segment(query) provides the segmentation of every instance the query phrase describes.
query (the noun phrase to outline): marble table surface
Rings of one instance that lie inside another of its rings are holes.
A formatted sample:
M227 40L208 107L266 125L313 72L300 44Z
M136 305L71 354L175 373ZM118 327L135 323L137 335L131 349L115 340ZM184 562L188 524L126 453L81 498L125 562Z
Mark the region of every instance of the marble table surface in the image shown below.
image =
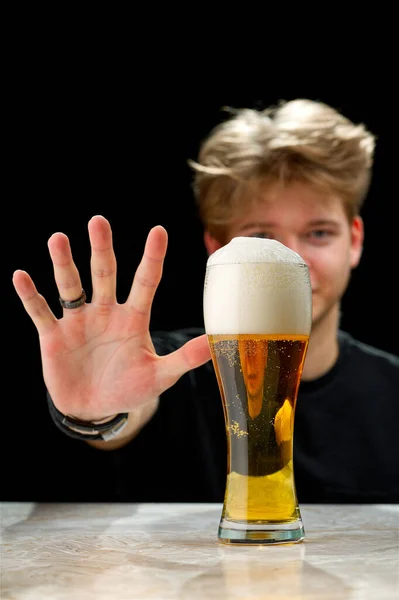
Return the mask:
M4 502L0 504L1 518L1 600L117 600L232 599L251 600L286 599L339 600L343 599L382 600L399 598L399 505L302 505L301 511L306 533L306 540L300 544L269 546L226 546L217 541L217 530L222 506L214 504L37 504Z

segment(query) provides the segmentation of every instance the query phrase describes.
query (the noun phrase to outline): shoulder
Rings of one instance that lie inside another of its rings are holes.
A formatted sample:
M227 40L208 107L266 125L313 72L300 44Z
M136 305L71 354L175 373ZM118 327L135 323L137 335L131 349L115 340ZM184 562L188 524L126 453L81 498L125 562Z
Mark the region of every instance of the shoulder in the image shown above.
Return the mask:
M361 341L355 338L347 332L342 330L338 332L341 351L345 356L349 357L352 367L358 369L368 369L377 370L387 374L391 373L399 378L399 356L396 355Z
M341 339L351 347L351 349L356 351L368 357L373 360L391 363L392 365L397 366L399 365L399 356L376 347L361 341L355 338L348 333L341 330L339 333Z

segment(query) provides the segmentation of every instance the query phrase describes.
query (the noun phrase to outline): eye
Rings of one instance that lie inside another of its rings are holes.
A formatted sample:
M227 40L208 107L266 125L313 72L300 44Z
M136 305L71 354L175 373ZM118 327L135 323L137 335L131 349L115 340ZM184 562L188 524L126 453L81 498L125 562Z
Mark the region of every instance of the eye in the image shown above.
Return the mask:
M270 234L266 232L261 232L261 231L259 232L255 232L248 235L248 237L265 238L269 239L272 237L271 234Z
M330 232L326 230L320 229L316 230L311 231L309 235L312 237L317 238L322 238L327 236Z
M306 236L309 240L314 242L316 243L321 242L319 243L327 242L334 236L334 232L328 229L314 229L316 230L312 230L306 234Z

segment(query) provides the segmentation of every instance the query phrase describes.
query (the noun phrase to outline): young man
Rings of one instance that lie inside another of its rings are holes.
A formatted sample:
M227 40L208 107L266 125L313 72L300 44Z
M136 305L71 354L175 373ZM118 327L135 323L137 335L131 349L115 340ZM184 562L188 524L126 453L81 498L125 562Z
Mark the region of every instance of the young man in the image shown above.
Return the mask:
M191 163L195 173L194 189L205 231L204 240L209 255L236 236L272 237L298 252L309 266L313 301L312 330L296 407L294 446L295 478L299 502L395 502L399 500L398 455L399 358L358 342L339 328L341 299L362 254L363 224L360 211L369 188L375 140L363 125L355 125L327 104L298 99L263 111L240 110L212 131L202 145L197 161ZM167 244L167 232L159 225L151 230L126 303L116 303L116 266L110 223L100 215L88 222L92 253L91 265L93 297L86 303L78 270L74 264L67 236L56 232L48 243L64 314L58 321L26 272L16 271L12 282L38 332L50 411L67 443L74 458L72 476L56 485L64 500L199 501L223 501L226 472L226 444L223 411L206 337L202 331L149 332L151 306L160 280Z

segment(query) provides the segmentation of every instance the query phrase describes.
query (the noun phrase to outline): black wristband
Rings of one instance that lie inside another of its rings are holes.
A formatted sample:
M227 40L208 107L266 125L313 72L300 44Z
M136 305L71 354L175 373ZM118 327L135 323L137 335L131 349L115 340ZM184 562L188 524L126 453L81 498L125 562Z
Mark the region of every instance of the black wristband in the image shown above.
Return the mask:
M100 440L107 441L119 434L122 429L126 426L128 419L128 413L120 413L111 420L101 424L98 424L69 417L60 412L55 406L48 391L46 391L49 411L53 421L58 428L70 437L81 440Z

